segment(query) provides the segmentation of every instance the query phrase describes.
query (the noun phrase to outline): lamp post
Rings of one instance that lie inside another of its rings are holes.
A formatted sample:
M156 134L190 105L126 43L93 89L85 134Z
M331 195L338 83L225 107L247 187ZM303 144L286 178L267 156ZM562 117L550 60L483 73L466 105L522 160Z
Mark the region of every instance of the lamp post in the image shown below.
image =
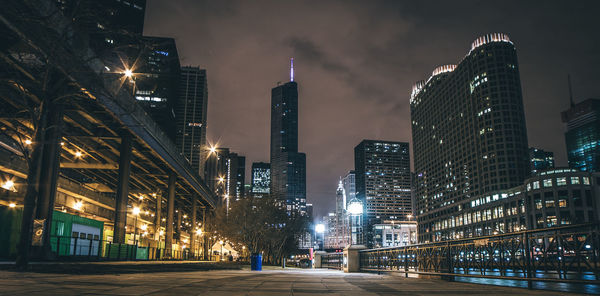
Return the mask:
M322 244L321 248L323 251L324 247L324 236L325 228L324 224L316 224L315 227L316 237L318 240L318 233L321 233L322 235Z
M354 244L353 234L353 230L352 223L354 217L359 217L356 219L360 219L360 217L363 213L363 203L355 197L349 202L348 207L348 211L350 214L350 237L351 235L350 244Z
M224 259L223 250L224 241L222 240L219 241L219 242L221 246L221 251L220 253L221 257L221 261L225 261L222 259Z

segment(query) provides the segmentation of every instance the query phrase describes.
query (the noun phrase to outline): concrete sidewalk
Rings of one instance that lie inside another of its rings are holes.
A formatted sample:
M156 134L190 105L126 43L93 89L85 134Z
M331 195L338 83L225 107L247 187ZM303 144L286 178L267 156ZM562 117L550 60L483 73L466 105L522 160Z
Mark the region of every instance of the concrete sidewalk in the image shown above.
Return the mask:
M33 262L29 264L28 271L39 273L74 274L84 275L105 274L147 273L154 272L176 272L201 271L231 269L242 269L243 265L233 262L192 261L101 261L99 262ZM17 271L14 262L0 262L0 270L11 271Z
M313 270L269 268L260 272L254 272L247 270L215 270L211 271L138 273L118 275L74 275L0 271L0 295L172 295L209 295L213 296L226 295L341 295L345 296L396 295L512 295L564 295L565 293L453 282L431 279L406 278L392 275L360 274L351 274L328 270Z

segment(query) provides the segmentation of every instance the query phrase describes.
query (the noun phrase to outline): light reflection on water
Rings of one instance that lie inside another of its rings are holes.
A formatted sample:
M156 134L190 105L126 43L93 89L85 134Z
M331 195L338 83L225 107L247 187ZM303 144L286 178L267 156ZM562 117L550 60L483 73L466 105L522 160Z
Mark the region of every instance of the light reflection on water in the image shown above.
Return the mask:
M533 281L532 285L534 289L552 290L565 292L594 294L600 294L600 286L591 284L566 283L550 282L539 282ZM472 283L514 287L527 288L527 281L523 280L516 280L496 279L486 278L464 277L457 275L455 278L456 281ZM523 276L522 272L513 272L509 270L501 274L497 271L486 271L484 275L493 276L512 276L519 277ZM567 276L568 279L589 280L595 280L595 277L593 273L587 273L580 275L572 275ZM534 274L534 277L539 278L558 278L558 274L541 273L539 272ZM482 274L478 271L472 270L465 273L467 274L478 275Z

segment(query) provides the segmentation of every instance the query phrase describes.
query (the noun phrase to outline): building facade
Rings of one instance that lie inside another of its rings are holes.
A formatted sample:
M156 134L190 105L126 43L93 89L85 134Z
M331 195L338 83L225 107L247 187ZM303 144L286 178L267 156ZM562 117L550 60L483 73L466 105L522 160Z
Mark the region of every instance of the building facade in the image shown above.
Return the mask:
M554 153L549 151L545 151L541 149L534 148L529 148L529 152L530 166L531 174L534 175L539 171L555 168L554 157Z
M271 190L271 196L285 204L289 212L294 211L302 214L306 214L306 154L298 152L298 84L293 81L293 73L290 81L272 89L271 106L271 143L270 148Z
M398 223L388 224L377 224L373 226L374 246L378 248L393 247L398 247L410 245L417 243L417 225L416 221L403 221Z
M175 109L177 128L176 143L181 152L187 159L200 176L204 177L204 167L208 151L206 143L207 108L208 98L206 70L195 67L182 67L179 92L180 96L180 100Z
M569 167L582 171L595 172L600 172L600 99L588 99L584 101L576 104L572 104L571 108L566 111L562 112L562 121L567 124L567 131L565 134Z
M252 197L261 198L265 196L269 196L270 192L270 186L271 172L269 163L259 162L255 162L252 164L251 189Z
M456 239L500 234L528 230L539 229L572 224L594 223L598 221L599 209L598 204L600 197L600 173L582 172L566 168L542 171L528 179L520 186L487 194L470 201L463 201L456 206L461 210L435 223L432 227L432 241L438 241L447 238Z
M419 242L452 239L434 231L438 224L462 210L459 205L489 194L521 185L530 172L527 137L516 48L507 35L495 33L480 37L472 43L471 49L458 65L447 65L436 68L427 81L418 81L413 88L410 101L416 186L415 201L417 209Z
M237 158L237 166L235 174L235 181L234 179L235 184L235 188L233 192L234 197L238 200L246 197L245 183L246 169L246 157L244 156L238 155Z
M366 228L366 243L372 246L372 225L394 221L405 221L412 214L411 201L411 178L410 165L409 144L404 142L397 142L370 140L364 140L355 147L355 165L356 197L365 205L364 218L364 224Z

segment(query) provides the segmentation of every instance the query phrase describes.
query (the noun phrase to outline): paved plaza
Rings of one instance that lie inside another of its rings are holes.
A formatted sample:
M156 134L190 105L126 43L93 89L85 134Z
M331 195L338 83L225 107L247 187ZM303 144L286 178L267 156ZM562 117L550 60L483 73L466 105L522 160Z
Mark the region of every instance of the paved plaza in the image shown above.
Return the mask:
M115 274L95 274L87 275L0 271L0 295L209 295L213 296L226 295L337 295L351 296L356 295L364 296L373 295L520 295L564 295L565 293L551 292L547 291L443 281L444 280L407 278L395 275L359 274L349 274L338 271L325 270L281 269L271 267L259 272L253 272L246 269L238 270L225 270Z

